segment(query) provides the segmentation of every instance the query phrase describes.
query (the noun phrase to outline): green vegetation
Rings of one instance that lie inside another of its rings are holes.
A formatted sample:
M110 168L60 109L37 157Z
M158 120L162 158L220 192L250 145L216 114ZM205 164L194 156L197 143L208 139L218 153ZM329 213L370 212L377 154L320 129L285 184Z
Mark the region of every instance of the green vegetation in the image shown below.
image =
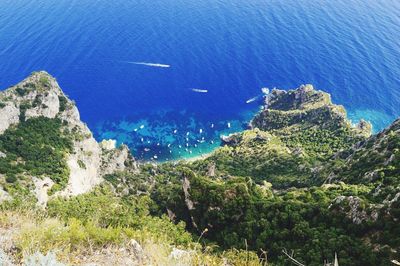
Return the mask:
M68 105L68 101L66 97L62 96L60 96L58 97L59 101L59 111L62 112L66 110Z
M32 210L18 208L18 212L12 211L8 208L0 208L0 228L11 228L18 229L15 239L18 257L22 258L26 254L32 254L38 251L44 254L50 251L55 251L59 259L73 263L78 263L77 258L84 256L89 257L97 257L96 252L106 249L113 250L128 246L132 238L139 242L143 249L143 255L154 265L168 265L172 262L168 252L171 252L172 246L189 250L193 264L220 265L224 260L235 265L259 265L259 260L255 252L232 249L223 252L219 252L210 248L203 250L199 244L191 234L187 232L183 222L175 224L165 216L158 217L149 215L149 206L153 204L148 196L138 197L131 196L125 197L116 197L107 185L96 188L93 192L68 199L56 198L49 202L47 210L32 212Z
M367 187L341 185L292 190L278 194L273 193L267 186L258 186L249 178L239 178L231 177L226 180L213 180L203 176L198 176L187 168L178 170L175 175L157 175L158 182L152 193L152 197L157 204L159 214L163 213L170 209L178 219L187 222L189 230L199 233L205 228L209 230L205 239L218 243L222 248L245 248L245 242L254 251L268 250L268 258L279 265L284 265L287 258L281 253L283 248L294 251L297 259L308 265L320 265L325 259L332 260L335 252L339 254L342 265L386 265L382 262L389 254L385 251L373 252L361 239L369 234L367 224L355 225L341 212L334 212L329 209L331 202L340 195L356 195L360 197L366 197L371 189ZM190 181L189 197L185 195L182 183L183 177ZM185 202L189 199L195 205L189 209Z
M49 177L56 183L49 192L50 196L65 187L69 174L65 158L72 150L73 140L82 140L88 137L82 134L78 127L69 127L67 121L39 117L26 120L25 111L31 107L42 106L43 94L20 104L20 123L9 128L0 137L0 186L14 199L0 203L0 228L16 227L18 233L14 240L19 260L37 251L43 252L56 251L59 258L70 263L78 263L77 258L97 255L100 250L127 247L132 239L138 240L151 265L168 265L172 263L169 255L173 246L190 251L192 261L183 263L197 265L266 265L264 258L268 258L268 265L289 265L289 259L281 250L286 250L304 265L323 265L324 261L333 261L336 252L340 265L390 265L390 259L400 260L400 120L395 121L390 127L375 136L369 137L368 124L352 127L347 119L343 107L332 104L328 94L305 87L287 92L274 90L269 97L268 108L256 115L251 124L254 128L224 138L225 144L205 159L192 162L177 162L158 164L139 164L139 171L131 164L125 164L126 170L104 176L105 182L89 193L69 198L50 197L45 210L36 209L31 176ZM39 73L39 78L34 75L35 82L16 87L15 93L22 97L33 90L51 89L52 83L47 75ZM68 108L69 99L59 95L60 113ZM85 162L78 160L79 168L86 169Z
M72 144L70 138L63 134L61 121L58 119L51 119L43 117L40 117L21 122L16 126L8 129L0 136L0 150L6 154L6 157L0 159L0 174L6 175L8 183L14 183L18 177L26 175L31 175L39 177L46 176L50 177L53 181L63 187L67 184L69 173L65 158L66 154L72 150Z

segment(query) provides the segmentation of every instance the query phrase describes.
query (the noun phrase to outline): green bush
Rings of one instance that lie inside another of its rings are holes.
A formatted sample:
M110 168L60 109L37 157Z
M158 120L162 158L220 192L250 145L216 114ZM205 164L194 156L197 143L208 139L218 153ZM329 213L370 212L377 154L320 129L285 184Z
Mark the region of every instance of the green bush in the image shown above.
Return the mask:
M6 130L0 137L0 149L8 154L6 158L0 158L0 173L7 175L9 177L18 174L26 173L37 176L48 176L56 183L64 187L67 183L69 175L69 169L66 162L66 154L72 150L72 143L69 136L64 136L60 119L51 119L43 117L38 117L19 123L16 127L12 127Z

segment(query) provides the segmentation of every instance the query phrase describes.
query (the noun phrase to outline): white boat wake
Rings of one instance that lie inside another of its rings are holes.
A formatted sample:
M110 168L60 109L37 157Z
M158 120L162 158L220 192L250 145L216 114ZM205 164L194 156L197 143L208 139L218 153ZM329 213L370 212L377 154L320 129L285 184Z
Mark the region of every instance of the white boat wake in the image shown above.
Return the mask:
M209 91L205 89L201 89L193 88L191 90L194 92L202 93L206 93Z
M124 63L130 64L141 65L153 67L166 68L170 68L171 66L172 65L164 64L157 63L141 62L136 62L128 61L124 61Z
M247 104L251 103L257 100L260 96L255 96L257 97L254 97L250 99L247 100L246 103Z

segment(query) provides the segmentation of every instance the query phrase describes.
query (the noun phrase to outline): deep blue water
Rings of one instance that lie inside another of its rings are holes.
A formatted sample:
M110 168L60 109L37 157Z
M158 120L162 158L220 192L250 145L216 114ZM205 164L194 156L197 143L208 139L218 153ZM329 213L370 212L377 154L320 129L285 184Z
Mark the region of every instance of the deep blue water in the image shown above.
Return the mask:
M138 157L176 158L206 152L218 145L218 135L241 129L259 107L257 101L246 105L246 100L260 94L261 87L295 88L304 83L312 83L317 88L330 92L335 103L344 104L354 122L362 117L372 122L375 130L382 129L400 114L400 0L349 0L321 1L313 0L151 0L59 0L55 1L35 0L0 0L0 89L16 83L35 70L45 70L56 77L64 91L77 102L82 118L94 132L98 139L111 137L130 145ZM143 62L170 65L170 68L132 64L127 62ZM208 93L193 92L191 88L206 89Z

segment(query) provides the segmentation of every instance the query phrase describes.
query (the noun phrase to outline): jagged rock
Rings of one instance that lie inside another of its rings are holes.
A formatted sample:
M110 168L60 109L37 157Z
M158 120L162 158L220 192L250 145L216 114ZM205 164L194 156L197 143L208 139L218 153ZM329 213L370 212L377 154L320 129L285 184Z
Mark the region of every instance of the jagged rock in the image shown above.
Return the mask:
M227 136L226 135L222 135L220 138L223 144L227 145L231 145L232 146L237 145L240 141L239 135L237 134L231 134Z
M8 255L1 249L0 250L0 265L5 266L13 266L14 264L13 265L12 261Z
M169 257L175 260L184 261L188 261L193 254L193 252L191 251L184 250L173 247L173 249L170 254ZM182 265L184 265L183 263Z
M216 166L215 162L213 162L208 166L208 170L207 175L210 177L215 177Z
M35 186L35 190L34 190L36 197L38 201L37 203L40 207L44 208L45 207L49 197L48 195L48 191L54 184L54 183L51 179L47 177L43 179L44 180L34 177L32 177L33 182Z
M141 246L136 240L132 239L129 242L129 248L136 258L137 259L139 260L143 258L144 254L143 255L143 250Z
M13 124L17 124L19 121L20 110L12 103L8 103L6 106L0 109L0 134L4 132L9 126Z
M356 128L362 132L372 132L372 124L370 122L366 121L363 119L362 118L356 126ZM369 136L368 134L367 136Z
M372 209L370 214L367 214L366 210L362 206L362 201L359 197L353 196L339 196L334 199L332 203L329 207L329 209L333 209L338 208L340 212L345 212L347 217L355 224L360 224L365 221L376 221L378 217L378 211L379 207Z
M6 154L0 151L0 158L5 158L6 156Z
M312 85L303 85L296 89L287 91L273 89L271 93L266 96L266 104L263 110L255 116L251 122L252 128L259 128L263 130L274 130L296 126L302 128L319 127L323 129L335 130L342 127L348 128L360 135L371 135L371 127L368 127L368 123L364 121L357 127L352 127L350 122L346 117L346 112L343 106L333 104L329 94L321 91L315 90Z
M73 135L73 151L67 155L66 161L70 171L67 187L62 191L55 194L57 195L68 196L81 194L89 191L95 186L99 184L103 181L103 175L111 173L114 171L122 171L128 168L135 168L134 160L126 146L119 149L112 148L112 143L107 141L101 144L97 143L88 127L80 119L79 111L75 105L63 92L55 79L45 72L35 72L23 81L16 85L0 93L0 100L5 106L0 109L0 134L4 132L10 125L19 123L20 121L35 117L59 118Z
M191 201L189 192L190 186L190 182L188 178L186 177L184 177L182 186L183 188L184 193L185 197L185 202L187 207L189 211L194 209L194 204L192 200Z
M176 214L174 212L167 208L167 213L168 217L171 221L175 222L176 218Z
M111 150L116 149L116 140L108 139L110 140L102 140L100 143L100 147L104 150L110 151Z
M4 191L3 187L1 185L0 187L0 203L6 201L12 200L12 198L9 194L8 192Z
M400 173L397 155L400 148L400 119L397 119L388 127L379 133L368 138L363 141L356 144L350 150L338 152L332 159L332 164L335 164L335 161L342 160L345 162L345 167L332 167L331 171L327 174L327 178L330 182L337 181L342 181L350 183L367 183L374 182L384 176L386 170L391 175ZM333 175L335 178L331 178Z
M64 266L66 265L58 261L55 253L54 252L50 252L45 255L39 252L35 252L35 253L27 257L24 266Z
M189 211L190 212L195 209L195 204L191 199L190 192L189 194L190 186L190 181L188 177L184 176L182 184L183 192L184 192L185 202L186 206ZM193 227L197 229L198 227L192 214L190 214L190 217Z
M103 147L102 156L101 175L103 176L109 174L120 171L128 170L135 171L137 167L136 163L131 154L129 149L126 145L122 145L118 148L108 149L112 146L107 143L108 147L106 148Z

